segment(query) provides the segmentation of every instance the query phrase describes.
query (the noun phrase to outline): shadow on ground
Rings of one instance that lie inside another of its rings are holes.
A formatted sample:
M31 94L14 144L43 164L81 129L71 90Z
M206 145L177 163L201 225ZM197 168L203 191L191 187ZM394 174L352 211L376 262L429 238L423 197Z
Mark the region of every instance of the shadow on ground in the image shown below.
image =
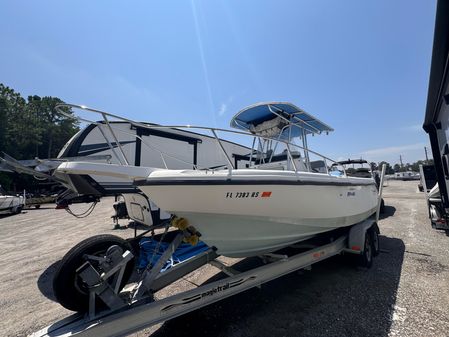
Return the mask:
M387 337L390 329L405 249L403 240L381 236L380 241L382 252L375 260L372 268L368 270L355 267L351 262L350 256L338 256L314 265L311 271L295 272L265 284L259 289L255 288L166 322L151 337L175 336L299 336L303 337L320 336L374 336ZM42 294L55 302L52 286L52 279L60 261L57 261L47 268L38 278L38 287ZM258 258L243 260L232 267L238 270L244 270L255 265ZM216 280L218 276L211 278L208 282Z
M129 229L140 230L147 230L151 228L150 226L140 223L132 221L131 220L128 224L124 225L120 225L114 226L113 230L125 230Z
M389 217L394 215L396 211L396 208L393 206L385 205L384 208L383 212L380 214L379 219L381 220Z
M39 211L53 209L55 209L55 205L53 206L40 206L37 208L34 206L32 206L28 208L26 208L26 210Z
M354 267L346 256L338 256L313 266L312 271L296 272L262 285L260 290L255 288L169 321L153 334L152 337L174 336L311 336L388 336L391 324L401 272L405 247L402 240L380 236L382 252L375 260L372 268L368 270Z
M131 220L127 226L129 228L140 230L147 230L151 228L151 227L142 223L136 222Z
M53 301L56 301L56 299L53 292L52 281L53 283L53 276L59 266L60 260L59 260L52 264L46 269L44 271L39 277L37 283L39 289L42 294L49 299Z
M2 214L0 215L0 219L6 218L10 218L13 219L15 215L16 216L19 216L21 214L27 213L27 211L22 211L21 213L15 214Z

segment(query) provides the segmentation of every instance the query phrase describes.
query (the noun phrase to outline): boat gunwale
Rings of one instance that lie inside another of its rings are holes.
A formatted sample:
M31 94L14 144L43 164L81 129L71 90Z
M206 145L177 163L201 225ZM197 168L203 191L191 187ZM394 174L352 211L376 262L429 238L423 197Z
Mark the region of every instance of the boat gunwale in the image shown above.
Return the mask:
M232 179L186 179L174 180L173 177L167 179L150 179L135 180L133 185L140 186L150 186L183 185L188 185L192 186L197 185L270 185L309 185L316 186L314 185L325 186L375 186L375 182L371 180L369 182L333 181L289 180L272 179L268 180Z

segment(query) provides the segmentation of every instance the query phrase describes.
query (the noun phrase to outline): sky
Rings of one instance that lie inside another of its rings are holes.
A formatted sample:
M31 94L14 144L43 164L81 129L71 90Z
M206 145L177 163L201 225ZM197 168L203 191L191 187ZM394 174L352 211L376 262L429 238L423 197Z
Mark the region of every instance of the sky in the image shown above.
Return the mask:
M89 106L136 120L171 125L188 124L227 128L233 115L244 107L260 101L287 101L295 104L334 128L334 133L309 138L309 147L334 159L361 158L377 162L385 160L393 164L398 162L401 154L404 163L424 159L424 146L430 148L427 134L422 130L428 86L436 5L434 1L410 0L387 0L365 1L356 0L276 1L251 0L181 1L0 1L0 82L27 96L33 95L58 97L67 102Z

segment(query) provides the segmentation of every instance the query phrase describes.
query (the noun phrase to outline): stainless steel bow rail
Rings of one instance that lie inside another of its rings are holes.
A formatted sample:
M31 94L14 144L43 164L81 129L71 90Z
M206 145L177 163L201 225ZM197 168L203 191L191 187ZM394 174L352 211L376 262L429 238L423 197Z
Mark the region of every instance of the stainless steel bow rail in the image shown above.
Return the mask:
M99 130L107 143L111 151L119 164L125 165L129 165L129 161L122 146L118 140L116 133L122 133L134 137L139 140L147 147L158 152L166 168L168 168L164 157L168 157L175 160L188 164L196 169L202 169L193 163L188 162L164 152L147 142L141 137L135 134L121 129L115 128L109 119L110 118L129 123L135 127L160 130L167 129L185 129L190 130L194 129L209 133L216 140L218 148L225 160L230 176L235 168L228 153L222 143L223 139L218 138L218 133L223 133L249 137L253 138L252 147L249 155L250 166L254 156L264 154L255 149L256 139L258 139L259 149L268 151L268 147L271 147L271 154L264 163L270 163L278 144L283 144L287 153L288 163L288 167L292 167L296 173L299 169L294 160L294 155L291 149L297 149L303 151L307 170L312 171L309 158L310 154L315 155L323 160L327 175L329 172L329 167L327 162L338 164L336 161L308 148L305 134L303 134L303 146L278 138L275 139L257 134L241 131L190 125L156 125L141 123L107 112L91 108L81 105L64 103L56 106L57 112L69 118L88 123L97 125ZM64 110L68 108L79 109L91 113L99 114L103 121L96 121L78 116L75 116ZM341 171L346 175L345 167L341 165ZM118 151L114 148L113 143L117 144Z
M179 231L154 267L146 270L137 284L126 286L120 293L118 290L125 265L132 257L131 252L121 250L116 245L109 248L104 257L87 256L87 260L76 272L89 287L89 311L84 314L75 314L30 335L34 337L67 336L123 336L150 326L179 316L262 284L297 270L303 269L337 254L346 253L356 254L360 265L370 267L374 257L379 253L379 229L377 225L379 206L376 214L364 221L345 229L290 246L294 253L285 250L261 256L263 264L252 269L240 272L221 263L215 251L211 248L161 273L162 267L170 258L183 239L192 235L189 231ZM168 296L162 299L155 299L153 294L180 279L191 272L207 264L216 267L227 275L225 278L199 286L194 289ZM108 308L98 308L96 298L101 298ZM385 166L382 171L380 186L383 186ZM382 189L380 188L378 205L380 206ZM93 265L101 265L101 271ZM91 263L94 259L98 263Z

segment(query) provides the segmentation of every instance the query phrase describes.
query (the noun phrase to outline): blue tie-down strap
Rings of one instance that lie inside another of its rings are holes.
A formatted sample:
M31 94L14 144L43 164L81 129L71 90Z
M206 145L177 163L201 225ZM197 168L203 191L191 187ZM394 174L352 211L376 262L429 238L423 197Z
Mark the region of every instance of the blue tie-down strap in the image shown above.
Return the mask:
M138 270L145 269L149 265L154 266L162 255L169 245L169 243L165 242L160 243L157 241L147 237L141 239L139 243L140 248L140 252L137 266ZM203 242L199 241L194 247L188 243L182 243L175 251L169 260L166 262L161 271L162 273L179 263L181 263L193 257L202 252L203 252L210 248Z

